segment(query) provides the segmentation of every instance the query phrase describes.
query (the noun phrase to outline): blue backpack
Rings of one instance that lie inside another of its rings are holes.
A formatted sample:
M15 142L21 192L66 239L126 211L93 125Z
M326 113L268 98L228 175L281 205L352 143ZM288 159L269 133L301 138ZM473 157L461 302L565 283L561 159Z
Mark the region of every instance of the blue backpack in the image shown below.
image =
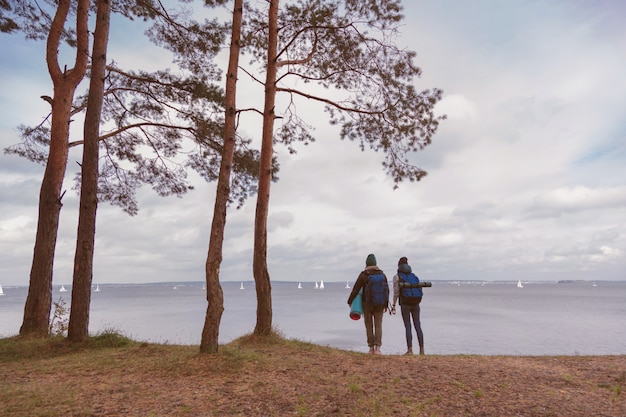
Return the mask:
M416 286L419 282L419 278L412 272L408 274L400 272L398 272L398 276L400 281L400 294L404 299L411 300L416 300L418 298L423 296L422 288Z
M389 287L382 272L368 276L368 281L365 288L364 295L364 301L365 301L375 306L382 306L387 307L389 300Z

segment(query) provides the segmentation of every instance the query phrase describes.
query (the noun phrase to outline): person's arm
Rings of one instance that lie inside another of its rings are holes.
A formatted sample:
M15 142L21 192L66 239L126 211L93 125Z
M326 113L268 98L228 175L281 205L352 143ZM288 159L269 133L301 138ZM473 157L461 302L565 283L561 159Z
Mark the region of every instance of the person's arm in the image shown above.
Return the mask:
M360 273L353 287L347 302L350 306L355 298L362 287L362 277L363 273Z
M399 278L397 273L393 278L393 290L394 296L393 294L392 312L394 312L399 296Z
M389 298L391 294L389 293L391 292L387 292L387 302L385 306L384 307L384 312L386 312L390 310ZM386 284L388 289L388 280L385 274L383 273L384 280L385 282L385 286Z

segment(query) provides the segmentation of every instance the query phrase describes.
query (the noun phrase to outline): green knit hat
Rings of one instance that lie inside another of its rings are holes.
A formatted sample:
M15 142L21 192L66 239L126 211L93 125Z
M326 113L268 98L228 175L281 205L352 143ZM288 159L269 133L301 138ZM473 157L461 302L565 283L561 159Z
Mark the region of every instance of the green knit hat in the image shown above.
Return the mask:
M376 264L376 259L374 254L369 254L367 257L366 262L366 266L375 266Z

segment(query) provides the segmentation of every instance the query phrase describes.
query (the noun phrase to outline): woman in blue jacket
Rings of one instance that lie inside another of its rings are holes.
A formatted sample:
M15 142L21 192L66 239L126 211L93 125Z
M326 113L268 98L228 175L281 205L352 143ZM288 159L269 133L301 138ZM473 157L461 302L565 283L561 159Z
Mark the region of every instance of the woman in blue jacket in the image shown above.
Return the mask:
M412 332L411 317L416 331L419 345L419 354L424 356L424 343L420 320L420 305L423 293L421 287L416 287L419 282L419 278L413 273L406 257L401 257L398 263L398 269L397 273L393 278L393 287L394 293L391 313L396 315L396 303L399 301L401 308L401 314L404 324L406 333L407 355L413 354L412 345Z

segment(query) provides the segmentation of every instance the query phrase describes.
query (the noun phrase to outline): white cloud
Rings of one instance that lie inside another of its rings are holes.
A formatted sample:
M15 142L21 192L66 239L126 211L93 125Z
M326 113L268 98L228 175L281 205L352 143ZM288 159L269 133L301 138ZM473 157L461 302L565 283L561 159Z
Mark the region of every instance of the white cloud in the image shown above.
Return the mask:
M439 114L444 114L451 119L473 120L476 112L476 107L474 103L464 96L460 94L445 95L442 100L437 105L437 110Z
M4 232L13 232L21 230L27 226L32 223L33 219L29 217L21 215L16 217L0 221L0 230Z
M579 186L571 188L565 187L552 190L541 194L530 209L532 211L542 211L549 210L559 213L566 211L570 212L574 211L593 210L600 212L604 210L616 209L621 210L626 208L626 187L622 187L593 189L583 186Z

